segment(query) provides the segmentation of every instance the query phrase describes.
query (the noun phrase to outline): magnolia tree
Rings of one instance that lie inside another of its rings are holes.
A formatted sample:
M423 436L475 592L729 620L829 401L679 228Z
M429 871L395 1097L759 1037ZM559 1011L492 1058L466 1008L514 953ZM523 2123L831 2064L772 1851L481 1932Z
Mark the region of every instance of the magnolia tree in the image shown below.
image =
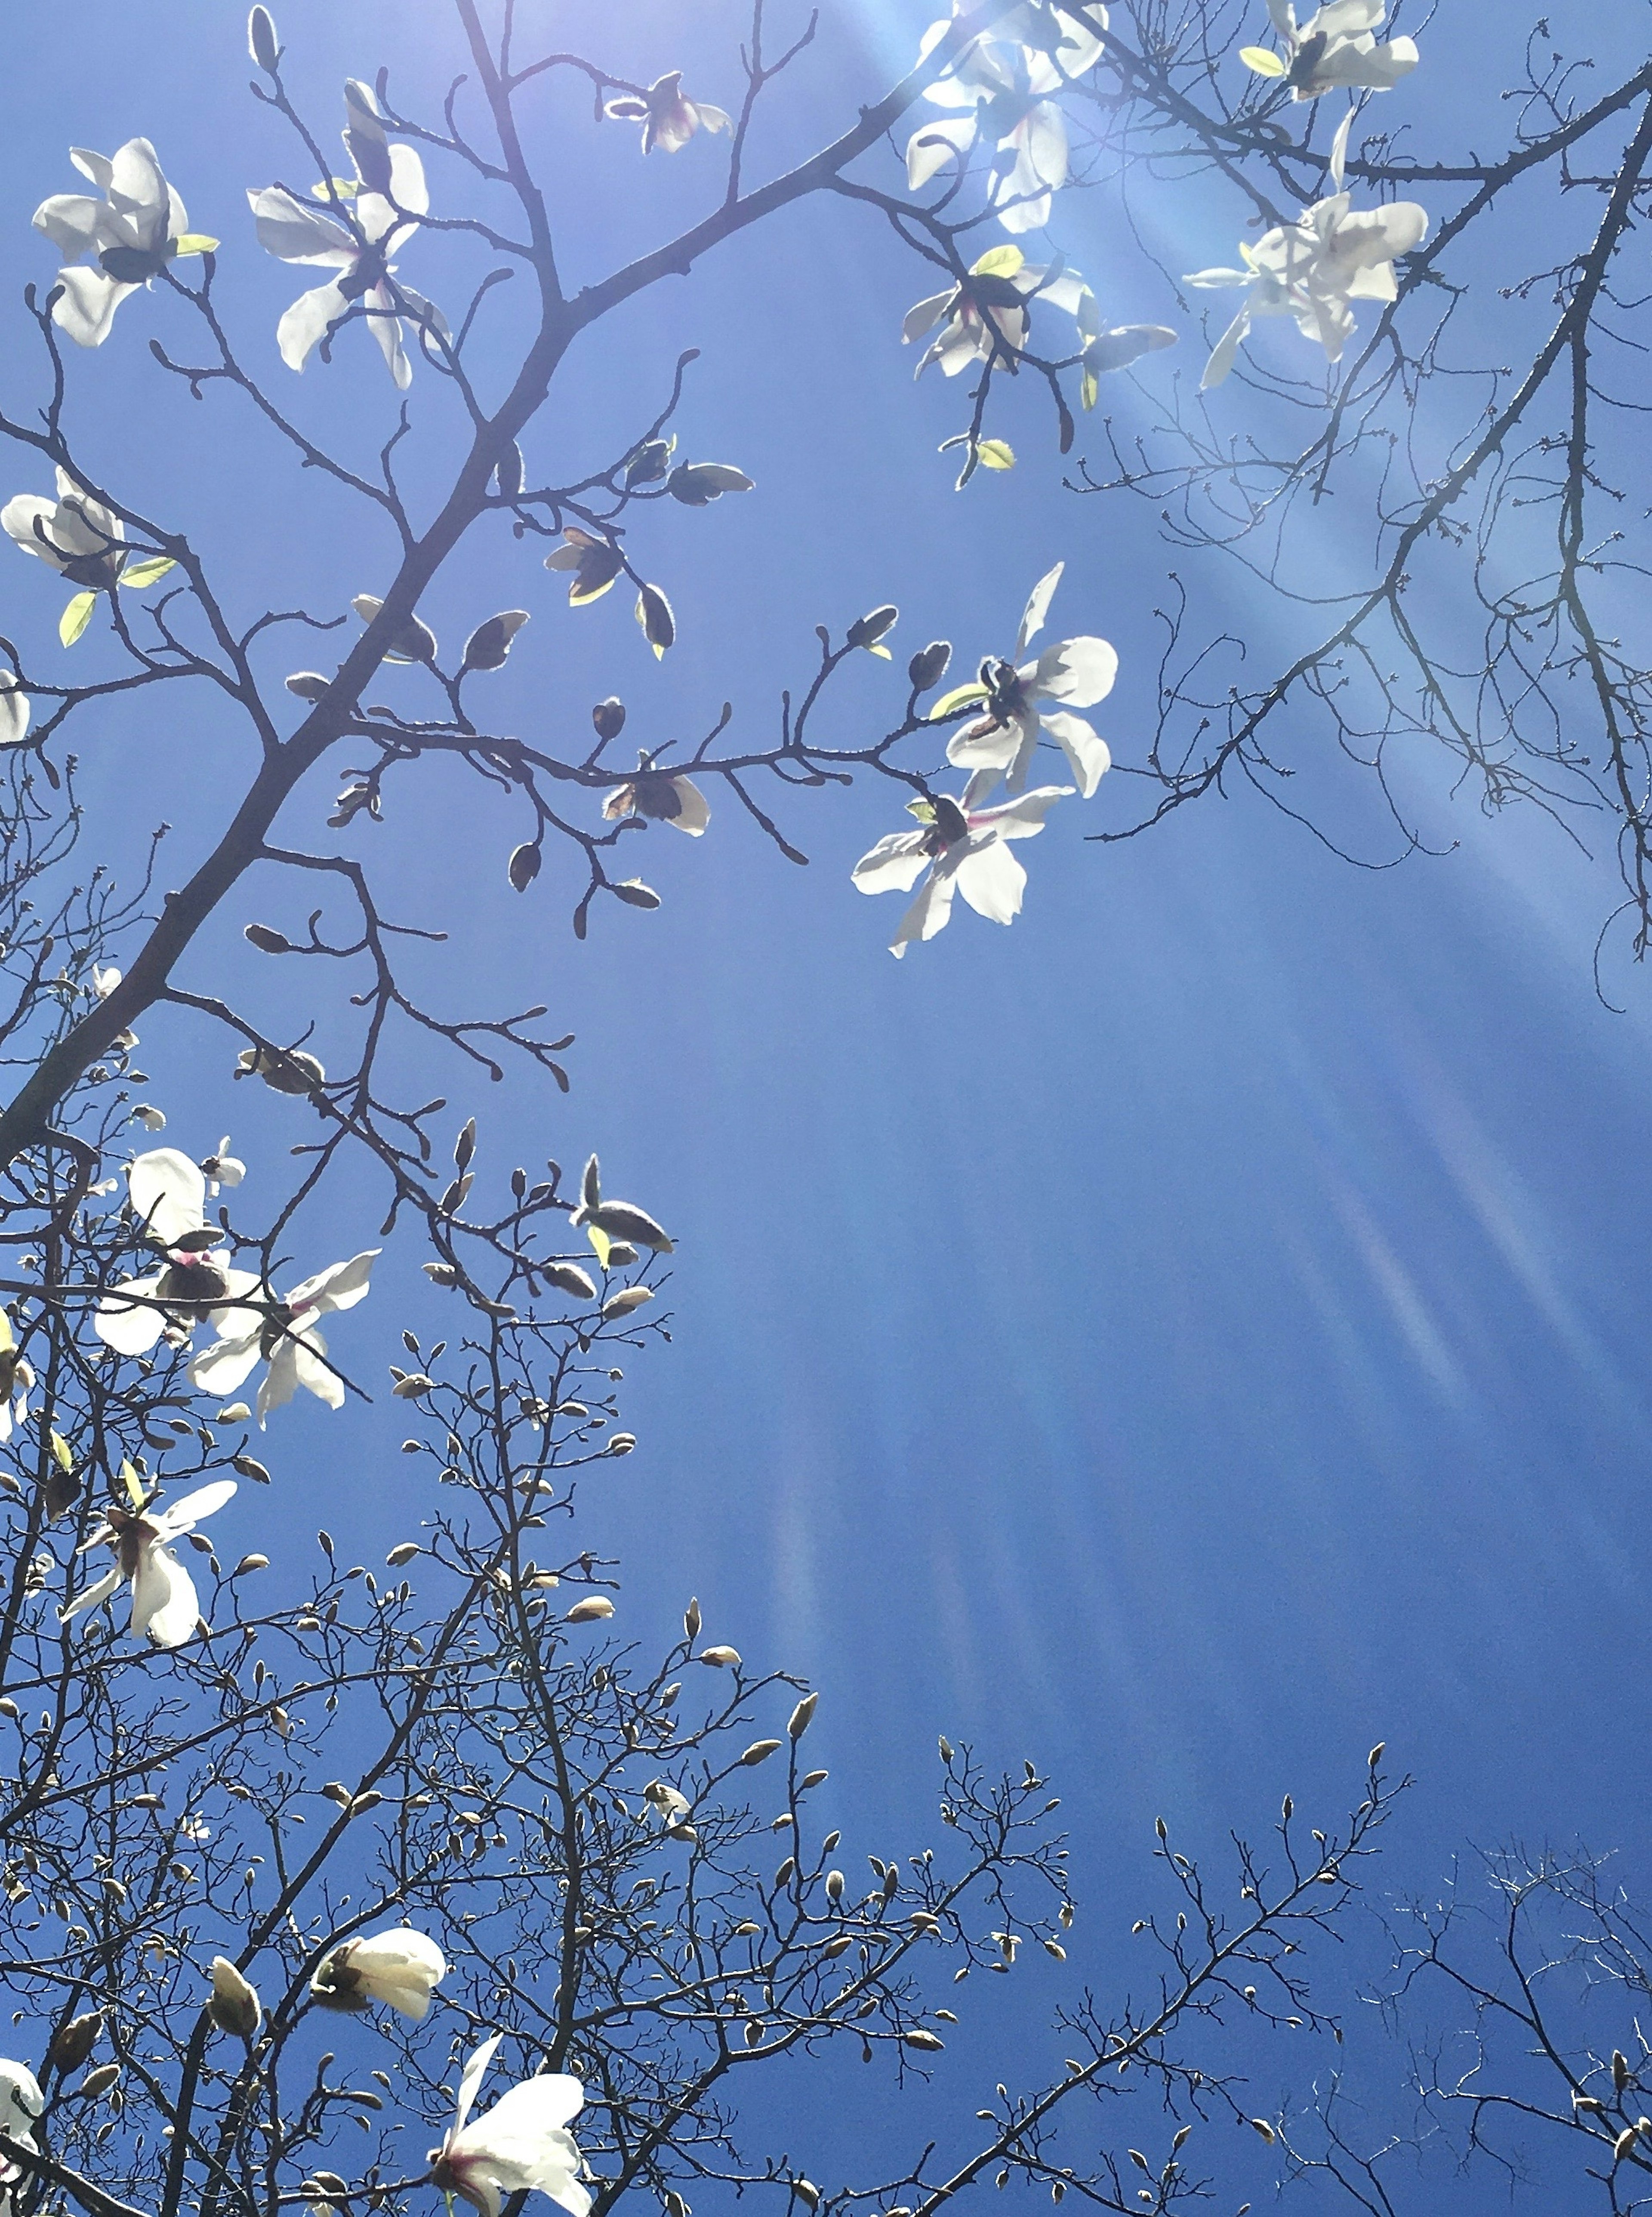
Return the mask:
M59 635L1 639L0 1029L15 1088L1 1117L5 1733L0 1983L14 2008L0 2163L18 2212L80 2208L91 2217L428 2207L455 2195L495 2217L535 2191L579 2217L639 2193L681 2217L696 2191L922 2217L969 2189L1018 2178L1106 2208L1169 2210L1205 2191L1202 2121L1240 2121L1274 2142L1281 2121L1251 2114L1219 2027L1333 2028L1308 1985L1309 1943L1343 1914L1389 1803L1376 1750L1351 1816L1305 1827L1287 1800L1267 1850L1241 1845L1220 1876L1158 1839L1168 1905L1137 1925L1154 1965L1140 1990L1072 2003L1061 2072L1018 2091L999 2084L972 2132L829 2193L743 2123L741 2088L758 2066L841 2043L905 2084L955 2022L955 1983L1036 1950L1065 1960L1073 1902L1049 1782L943 1743L936 1845L865 1860L845 1847L808 1751L816 1695L783 1670L750 1667L694 1605L657 1656L616 1640L613 1569L571 1524L579 1473L635 1445L623 1426L624 1368L661 1331L669 1201L614 1196L592 1153L580 1173L489 1170L467 1104L447 1096L510 1065L566 1090L544 1010L430 1006L405 960L418 918L387 908L358 853L387 789L438 757L510 800L522 831L499 867L527 898L578 871L572 929L659 904L631 864L649 827L702 839L708 865L727 808L795 858L789 827L809 792L882 779L908 828L891 831L845 875L908 897L893 951L950 919L955 899L1006 924L1025 882L1017 847L1111 770L1108 744L1085 713L1106 698L1114 649L1054 615L1059 564L1035 581L1013 638L971 642L962 683L937 639L908 660L882 736L832 725L832 680L851 658L893 659L891 604L840 633L788 701L777 733L740 744L729 713L696 745L621 755L625 710L605 698L576 745L490 728L487 680L531 652L525 609L478 608L468 638L445 651L420 602L479 532L513 537L529 596L541 561L579 610L617 587L635 602L640 652L667 658L677 637L669 588L643 566L650 508L693 510L752 488L738 464L678 451L684 365L597 472L537 422L566 362L616 310L810 195L886 220L909 249L923 296L903 336L965 396L958 485L1015 460L993 407L1005 377L1046 390L1063 448L1104 380L1135 374L1159 415L1154 441L1124 449L1104 423L1075 488L1149 493L1173 534L1256 570L1287 597L1296 509L1341 487L1378 547L1378 568L1318 645L1255 690L1202 709L1167 664L1159 738L1125 757L1154 817L1231 769L1273 777L1265 749L1286 704L1312 702L1353 750L1426 727L1483 770L1493 794L1582 795L1618 812L1638 930L1645 678L1593 615L1589 361L1641 207L1652 70L1571 106L1571 76L1534 50L1511 152L1421 164L1396 150L1408 81L1426 61L1374 0L1340 0L1303 22L1195 9L977 0L915 37L913 66L883 96L758 180L752 125L781 76L807 70L812 18L777 25L762 0L726 60L726 108L687 86L669 51L647 83L548 50L514 1L453 0L455 83L440 114L406 114L386 70L316 108L294 89L337 65L289 52L261 6L247 25L250 217L232 238L194 232L160 142L69 157L84 188L44 199L34 219L60 264L25 295L42 375L39 413L0 419L16 491L0 517L17 551L61 576ZM322 474L357 506L365 544L399 549L352 609L247 606L245 548L232 565L93 468L99 353L117 320L141 322L157 379L236 415L278 464ZM271 1436L300 1392L337 1409L362 1387L351 1312L403 1300L419 1271L451 1306L394 1372L381 1436L411 1480L372 1564L344 1562L324 1530L308 1575L219 1556L213 1517L256 1528ZM1518 178L1575 183L1598 227L1555 277L1559 318L1525 372L1470 387L1476 429L1439 467L1389 433L1451 372L1457 244ZM201 859L180 887L114 882L70 750L183 685L242 720L257 769L215 819L190 826ZM639 159L681 164L689 220L576 294L559 278L558 228L526 151L541 102L570 76L597 131L636 133ZM1115 322L1058 246L1061 195L1201 176L1230 195L1250 232L1234 265L1140 281L1175 321ZM1421 561L1469 544L1491 627L1488 682L1452 674L1414 623L1406 587ZM152 1010L263 1103L258 1146L181 1139L188 1065L142 1074L138 1028ZM256 949L302 967L343 1059L201 967L207 926L235 923ZM332 451L290 415L283 382L385 378L383 451L370 463ZM1539 586L1483 558L1519 497L1550 503L1560 555ZM1241 291L1193 396L1154 357L1201 341L1180 285ZM466 298L438 303L402 272L431 234L474 256ZM329 1195L377 1188L381 1245L339 1255L325 1238ZM269 320L243 330L220 308L226 257L271 269ZM488 322L501 275L531 290L532 330L504 368ZM1596 705L1587 759L1542 719L1580 688ZM398 465L417 449L442 490L415 503ZM1310 392L1260 320L1327 373ZM285 929L247 913L259 903L310 920Z

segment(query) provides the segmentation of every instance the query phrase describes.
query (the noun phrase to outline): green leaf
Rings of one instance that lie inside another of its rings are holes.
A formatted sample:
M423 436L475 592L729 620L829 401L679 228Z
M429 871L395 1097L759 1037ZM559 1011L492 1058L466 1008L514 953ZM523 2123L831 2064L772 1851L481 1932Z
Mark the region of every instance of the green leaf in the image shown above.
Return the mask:
M217 251L221 243L217 238L205 233L189 233L181 236L175 243L175 254L179 256L190 256Z
M123 571L120 581L122 587L140 589L158 581L176 566L175 559L166 557L154 557L134 564Z
M360 190L359 180L354 178L347 179L334 177L329 182L325 181L311 188L313 197L325 203L336 195L340 199L348 200L355 198Z
M1024 256L1018 247L1007 244L993 248L981 256L972 267L971 275L1010 277L1017 274L1024 265Z
M1005 441L989 439L979 442L978 455L981 465L991 470L1005 471L1014 468L1016 460L1013 450Z
M888 660L892 659L891 650L882 645L875 642L867 645L864 651L875 657Z
M987 686L977 682L960 686L950 690L935 703L929 713L929 720L939 720L962 707L987 700L988 696Z
M588 1238L601 1265L606 1269L613 1243L609 1235L596 1225L588 1223L585 1227Z
M90 620L97 598L96 592L87 590L76 595L66 603L60 618L59 630L60 640L65 648L73 645L84 632Z
M1099 387L1098 378L1093 371L1087 368L1084 371L1081 384L1081 406L1087 411L1094 408L1098 396Z
M1271 50L1257 46L1247 46L1240 49L1238 58L1253 72L1265 78L1277 79L1284 77L1288 73L1287 64Z

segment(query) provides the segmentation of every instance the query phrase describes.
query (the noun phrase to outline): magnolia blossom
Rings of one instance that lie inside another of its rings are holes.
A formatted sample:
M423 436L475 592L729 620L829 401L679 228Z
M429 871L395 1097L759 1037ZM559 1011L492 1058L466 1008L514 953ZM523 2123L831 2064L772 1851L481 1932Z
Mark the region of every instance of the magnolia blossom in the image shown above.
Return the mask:
M0 2059L0 2130L9 2139L31 2152L39 2152L33 2128L44 2112L45 2103L43 2093L32 2071L24 2064L8 2059ZM0 2187L9 2188L25 2177L22 2166L0 2154ZM9 2194L0 2199L0 2207L9 2212L12 2201Z
M916 800L907 806L923 829L887 836L854 867L852 880L863 893L909 890L927 872L917 898L903 917L890 950L899 960L911 942L932 939L950 921L954 894L960 892L969 906L987 919L1007 925L1020 911L1026 873L1005 843L1036 835L1053 801L1073 792L1072 787L1045 787L989 808L981 805L999 778L997 769L982 769L971 778L962 795Z
M201 1487L167 1510L153 1513L142 1507L129 1511L112 1505L78 1553L106 1542L116 1549L116 1565L105 1577L72 1598L58 1612L61 1623L112 1598L125 1580L132 1583L130 1628L134 1637L145 1634L155 1646L168 1649L178 1647L191 1636L201 1613L192 1579L164 1543L186 1534L226 1504L238 1490L235 1481L224 1479Z
M36 1381L32 1367L18 1349L9 1316L0 1308L0 1444L7 1443L27 1419L28 1410L28 1396Z
M345 1942L328 1954L312 1981L312 1993L329 2006L358 2009L374 2002L384 2003L418 2022L428 2014L433 1991L449 1969L440 1947L424 1934L404 1927Z
M1058 8L1031 1L994 25L993 34L973 40L948 72L925 90L932 104L969 112L919 127L907 143L908 187L916 193L953 157L963 158L983 139L997 148L988 198L1005 229L1018 233L1040 227L1049 220L1051 196L1067 179L1069 149L1064 117L1055 98L1071 80L1093 65L1104 44L1096 29ZM953 27L949 20L931 23L919 46L921 63ZM1089 11L1104 29L1105 10L1097 6ZM968 0L955 0L955 14Z
M124 524L120 517L89 491L61 465L56 469L57 501L28 493L13 497L0 512L0 525L22 550L36 556L72 583L92 590L112 590L119 581L127 559Z
M98 347L108 335L117 306L179 256L211 251L219 242L204 235L189 233L183 203L160 169L153 147L146 139L133 138L112 158L84 149L71 149L71 161L97 188L99 195L58 195L46 199L34 214L33 224L75 264L90 256L93 267L63 267L57 275L53 319L81 347Z
M537 2189L574 2217L587 2217L592 2198L578 2177L584 2161L567 2127L583 2107L584 2091L580 2080L561 2072L541 2074L511 2087L487 2113L472 2123L468 2118L482 2079L504 2035L496 2033L473 2053L461 2077L455 2119L440 2147L430 2152L433 2182L445 2192L457 2194L487 2217L499 2217L503 2197Z
M637 775L606 796L602 812L605 819L615 822L631 816L668 823L690 836L698 837L704 833L709 820L709 807L702 794L690 778L653 769L652 756L640 753Z
M604 113L611 119L642 121L642 152L647 155L657 147L670 153L681 150L698 130L732 134L733 126L729 114L719 107L690 99L681 91L682 72L677 70L658 78L643 95L624 96L607 102Z
M1394 260L1420 246L1428 231L1429 215L1420 205L1403 201L1369 210L1353 211L1342 185L1352 109L1335 135L1330 165L1333 195L1308 208L1296 224L1271 228L1253 247L1241 241L1244 269L1214 269L1190 274L1184 281L1202 287L1246 287L1250 297L1214 349L1201 380L1201 390L1209 390L1226 379L1253 320L1261 316L1292 315L1303 336L1321 344L1328 361L1335 363L1357 325L1350 303L1358 299L1391 302L1398 296Z
M1309 100L1337 87L1388 90L1416 66L1420 57L1414 42L1406 35L1379 43L1373 35L1386 14L1386 0L1330 0L1299 26L1292 0L1268 0L1269 15L1287 50L1283 59L1268 48L1241 48L1241 58L1259 75L1288 80L1294 101Z
M902 322L903 343L911 343L941 326L914 372L919 376L934 361L945 376L953 377L975 362L1008 356L1011 367L1027 343L1030 304L1036 299L1075 317L1081 338L1098 327L1093 296L1075 270L1058 265L1027 265L1018 246L1008 245L989 250L976 262L964 282L913 305Z
M200 1166L207 1180L208 1194L216 1197L221 1188L232 1189L240 1185L245 1175L246 1166L244 1162L230 1154L230 1134L222 1136L216 1152L207 1158Z
M943 715L975 698L986 703L987 713L956 732L947 749L950 763L970 770L1001 770L1011 794L1024 788L1042 730L1061 745L1083 798L1090 798L1111 762L1109 748L1086 720L1067 712L1070 706L1090 707L1104 698L1112 688L1117 668L1117 652L1106 640L1088 634L1053 643L1030 662L1021 658L1042 627L1065 565L1059 563L1035 585L1025 608L1011 659L985 658L978 683L958 688L937 702L931 716Z
M196 1355L189 1367L190 1380L198 1390L223 1398L239 1387L262 1358L269 1366L257 1394L257 1409L261 1428L269 1411L288 1403L300 1385L331 1408L341 1406L345 1398L343 1382L325 1363L326 1343L313 1320L356 1306L368 1294L375 1251L366 1251L313 1275L266 1307L247 1306L239 1298L256 1291L262 1282L256 1272L226 1270L226 1291L237 1303L213 1312L220 1343Z
M28 695L22 691L15 676L9 672L0 671L0 746L17 744L26 738L30 720L31 703Z
M353 80L347 83L345 142L356 166L356 177L321 189L340 207L336 218L277 186L248 192L260 242L272 255L288 262L328 268L339 273L294 302L279 321L277 337L282 359L301 373L315 347L325 342L359 305L399 390L410 385L412 369L404 342L403 317L446 336L446 320L430 302L393 277L393 254L413 232L430 201L420 156L411 145L388 143L371 90Z
M230 1272L214 1251L224 1235L204 1222L207 1178L201 1166L175 1148L159 1148L136 1157L127 1170L130 1203L151 1242L164 1251L166 1260L159 1269L121 1281L94 1312L93 1328L102 1341L118 1353L136 1356L147 1351L169 1329L180 1339L187 1335L188 1324L231 1292L231 1279L247 1274Z

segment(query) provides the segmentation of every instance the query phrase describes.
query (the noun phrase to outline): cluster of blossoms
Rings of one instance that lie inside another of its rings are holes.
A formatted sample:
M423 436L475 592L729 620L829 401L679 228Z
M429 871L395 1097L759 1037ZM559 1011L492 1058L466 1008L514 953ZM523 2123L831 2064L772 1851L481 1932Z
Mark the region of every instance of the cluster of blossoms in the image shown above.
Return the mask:
M470 2116L485 2075L504 2035L495 2033L473 2050L463 2067L453 2121L438 2147L429 2151L430 2182L451 2203L455 2194L486 2217L499 2217L504 2198L537 2189L573 2217L587 2217L592 2198L582 2178L586 2165L568 2127L585 2104L582 2082L565 2073L542 2072L511 2086L483 2116ZM405 1926L345 1942L331 1951L310 1983L312 1999L325 2007L361 2010L381 2002L417 2022L426 2017L434 1992L449 1968L440 1947L423 1933ZM220 1955L211 1961L206 2015L213 2029L252 2046L263 2025L263 2011L257 1991L238 1966ZM46 2107L35 2074L24 2064L0 2059L0 2134L22 2152L39 2152L34 2130ZM23 2177L23 2167L0 2150L0 2186L9 2187Z
M1026 650L1043 627L1064 566L1058 562L1035 586L1024 609L1011 658L985 658L977 680L946 694L931 710L931 720L979 702L985 713L956 729L947 748L950 763L972 772L961 794L925 796L908 805L920 829L887 835L854 867L851 881L864 893L920 889L900 923L890 950L900 959L911 942L931 939L949 923L955 893L987 919L1008 925L1020 911L1026 873L1007 843L1036 835L1054 802L1075 792L1090 799L1111 762L1106 743L1073 708L1094 706L1110 693L1117 673L1117 652L1106 640L1086 634L1055 642L1029 659ZM1076 784L1026 788L1036 749L1046 734L1064 754ZM1008 798L988 806L988 798L1001 780Z

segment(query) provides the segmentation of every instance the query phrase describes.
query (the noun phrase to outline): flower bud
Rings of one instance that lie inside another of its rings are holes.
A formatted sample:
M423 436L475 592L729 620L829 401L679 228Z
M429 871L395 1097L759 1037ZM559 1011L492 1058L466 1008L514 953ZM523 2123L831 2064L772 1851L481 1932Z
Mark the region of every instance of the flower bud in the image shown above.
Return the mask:
M257 65L267 72L274 73L277 66L279 53L275 28L269 13L263 6L252 7L248 22L248 39L250 52Z
M925 2052L937 2052L944 2049L944 2042L934 2033L922 2027L907 2031L903 2036L905 2045Z
M319 673L301 671L289 675L284 681L287 689L299 698L312 702L318 701L325 696L331 682Z
M504 610L486 621L471 635L464 648L461 670L492 671L504 666L516 633L529 620L527 610Z
M661 905L660 897L640 880L634 878L615 884L611 889L618 898L629 905L647 911L657 910Z
M601 1313L604 1320L610 1320L628 1315L652 1300L654 1297L651 1290L645 1287L637 1286L622 1289L603 1304Z
M512 850L507 863L508 881L513 889L519 892L525 891L537 878L542 864L542 849L537 842L529 842L519 845Z
M400 1568L422 1553L420 1544L411 1541L399 1543L391 1549L386 1558L387 1566Z
M524 477L524 465L520 448L513 441L495 466L494 479L499 495L505 500L513 500L521 491Z
M828 1872L825 1882L825 1887L828 1898L834 1902L840 1900L844 1891L845 1882L844 1874L841 1871L834 1869Z
M777 1739L761 1739L752 1744L741 1755L739 1761L743 1766L752 1767L765 1760L780 1748L782 1743Z
M891 604L885 604L874 609L851 624L846 633L846 644L851 647L871 648L898 621L899 608Z
M616 697L611 696L595 705L591 713L593 725L599 737L605 741L611 741L619 736L626 719L626 712L623 703Z
M572 1264L561 1263L549 1266L542 1274L549 1284L574 1298L588 1300L595 1298L596 1289L594 1282L585 1271Z
M634 1451L637 1444L636 1435L624 1431L613 1434L608 1440L606 1452L611 1455L623 1455Z
M232 1576L237 1577L255 1572L269 1567L269 1559L265 1555L256 1552L244 1556L238 1564Z
M76 2016L59 2029L52 2039L46 2059L49 2066L65 2076L84 2062L103 2031L104 2021L102 2011L93 2011Z
M121 2066L117 2063L111 2062L99 2066L89 2072L76 2090L82 2098L91 2099L110 2090L121 2077Z
M1253 2118L1249 2121L1253 2128L1267 2145L1273 2145L1277 2136L1273 2127L1267 2121L1260 2118Z
M250 1455L238 1454L232 1460L232 1467L239 1474L257 1482L268 1485L270 1481L270 1474L263 1464ZM243 1409L242 1414L244 1417L251 1412ZM233 1421L226 1416L220 1421Z
M702 1624L702 1612L696 1598L691 1598L684 1613L684 1621L685 1636L691 1642L697 1638Z
M951 650L950 641L937 640L930 643L913 656L908 664L908 677L914 692L922 693L933 689L944 675L950 663Z
M614 1603L605 1596L592 1596L575 1604L566 1614L565 1621L572 1624L585 1623L611 1617L614 1613Z
M702 1664L718 1668L738 1667L741 1659L739 1651L730 1646L708 1646L701 1651L697 1658Z
M211 1967L212 1995L207 2006L212 2022L220 2029L250 2041L257 2032L263 2013L256 1991L235 1966L221 1955L213 1957Z
M788 1722L788 1733L795 1743L800 1739L812 1720L818 1705L819 1692L812 1692L801 1699L795 1708Z

